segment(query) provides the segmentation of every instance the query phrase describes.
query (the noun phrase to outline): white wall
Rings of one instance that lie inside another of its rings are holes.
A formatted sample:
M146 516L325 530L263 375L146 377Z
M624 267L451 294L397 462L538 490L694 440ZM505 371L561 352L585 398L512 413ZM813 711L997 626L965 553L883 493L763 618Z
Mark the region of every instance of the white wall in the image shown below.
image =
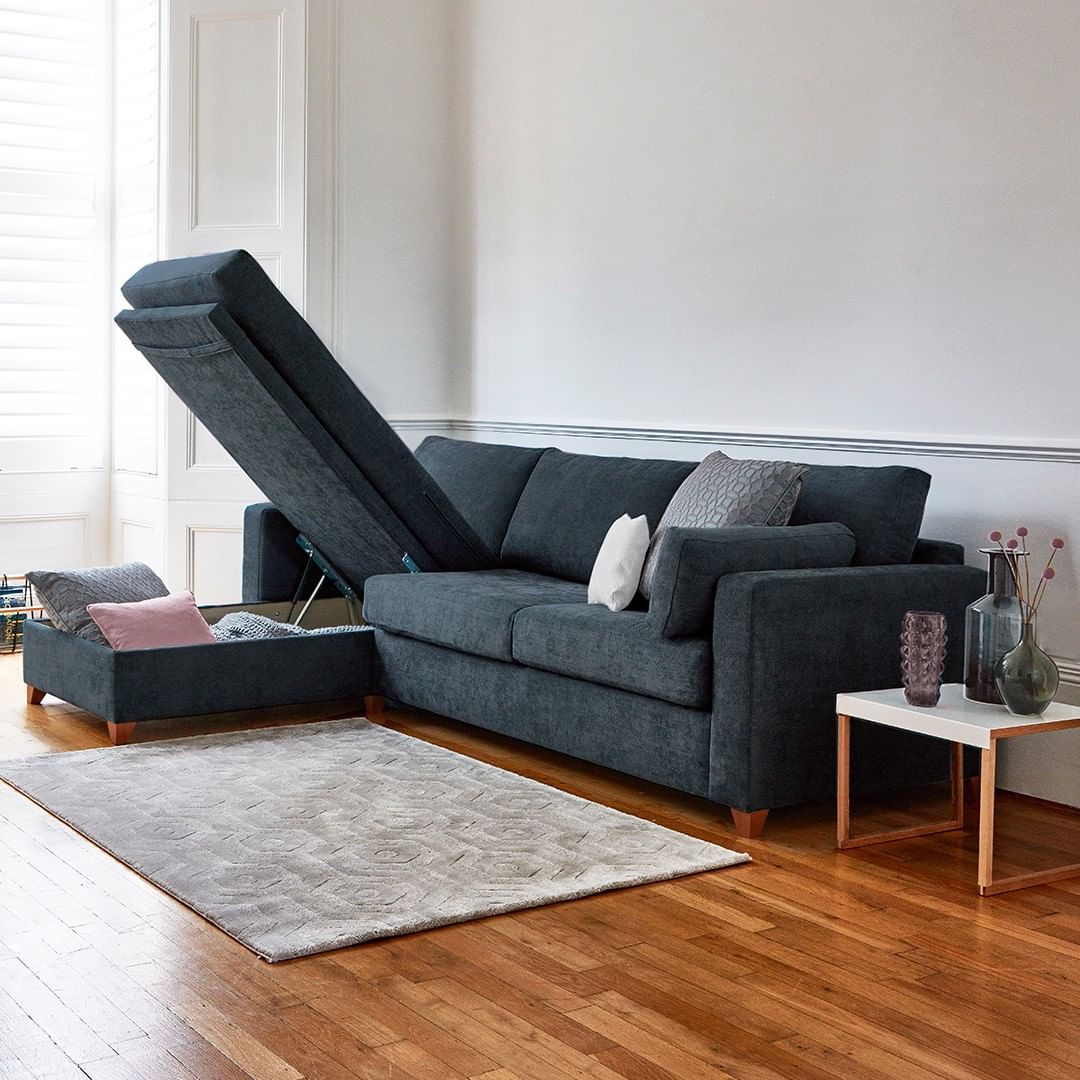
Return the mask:
M1080 133L1074 104L1080 99L1080 7L1070 0L1018 5L1008 0L824 0L808 5L782 0L473 0L463 6L457 57L463 106L457 297L469 315L452 401L465 429L480 438L548 442L597 451L697 457L713 445L731 446L735 454L877 464L908 461L935 475L924 532L979 545L990 526L1026 522L1042 540L1059 531L1080 546L1080 445L1075 418L1080 395L1080 247ZM1010 749L1001 776L1009 787L1080 805L1080 736ZM1068 549L1042 620L1042 640L1062 661L1067 694L1080 695L1080 563Z
M337 116L337 261L333 339L338 358L378 408L395 419L447 415L454 360L454 114L452 96L452 44L457 3L426 0L348 0L340 4Z
M1080 233L1080 130L1073 105L1080 97L1080 7L1071 0L1018 5L1008 0L821 0L817 2L714 0L478 0L470 5L472 202L475 217L476 341L470 380L472 412L484 417L737 429L783 428L1028 440L1075 439L1068 399L1080 394L1075 348L1080 335L1076 236ZM1031 392L1050 379L1055 402Z

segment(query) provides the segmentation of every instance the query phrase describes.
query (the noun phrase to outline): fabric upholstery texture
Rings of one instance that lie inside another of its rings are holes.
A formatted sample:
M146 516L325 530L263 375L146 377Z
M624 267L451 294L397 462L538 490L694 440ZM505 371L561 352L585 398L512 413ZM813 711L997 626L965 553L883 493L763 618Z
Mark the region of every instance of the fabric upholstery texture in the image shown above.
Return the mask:
M95 603L87 606L87 611L111 647L118 650L164 648L184 645L215 644L216 638L196 605L194 596L189 590L164 596L126 603Z
M549 448L537 462L515 510L501 551L504 565L583 583L587 582L602 542L612 522L621 515L645 516L651 530L655 528L676 489L695 467L693 462L651 460L571 454Z
M717 450L708 455L687 478L674 494L657 527L642 574L641 591L646 598L650 595L657 559L668 529L675 526L695 528L721 528L735 526L782 526L787 524L800 489L800 478L806 467L795 463L731 458Z
M96 715L119 723L360 697L376 692L373 663L374 634L370 631L297 636L264 641L243 640L159 649L121 651L57 630L47 622L28 620L24 629L23 673L26 682Z
M370 573L393 570L405 551L425 570L477 569L496 565L497 561L432 478L247 252L234 251L155 263L140 270L123 287L124 296L138 311L121 313L116 321L164 378L289 519L359 588ZM368 556L358 551L360 535L367 537Z
M393 633L376 630L376 651L383 692L387 697L654 782L699 795L709 794L709 744L712 724L709 711L693 709L589 681L449 649Z
M246 339L222 306L198 308L154 309L121 314L117 321L177 394L207 426L259 486L268 492L288 519L304 533L350 583L359 589L372 573L402 572L401 554L407 550L423 568L434 569L440 564L424 550L409 548L414 536L405 529L364 475L306 409L276 371Z
M965 551L963 545L957 543L927 538L919 538L916 542L911 561L916 564L956 565L964 563Z
M263 502L249 505L245 508L243 520L243 554L241 600L246 603L291 599L309 559L296 542L298 531L272 503Z
M492 552L500 552L511 519L521 494L536 464L544 452L542 448L523 447L473 442L429 435L416 449L417 458Z
M984 573L968 566L917 566L909 565L756 572L727 575L716 584L713 642L714 666L714 718L711 757L711 798L749 810L830 798L835 792L835 695L842 688L870 690L901 685L898 634L904 613L910 609L943 611L951 633L945 673L946 681L960 681L963 663L962 637L966 607L984 592ZM946 755L935 740L880 728L862 733L852 761L859 790L882 790L912 786L948 775Z
M922 472L900 468L839 470L808 467L790 526L673 529L672 559L661 559L650 610L613 613L585 602L584 582L607 528L619 514L636 512L625 492L658 488L645 466L661 466L660 517L692 463L639 463L546 451L531 473L502 544L504 557L547 568L547 576L519 571L514 597L490 574L395 576L387 582L405 589L386 598L386 629L375 630L378 686L388 697L746 811L831 798L835 790L835 693L899 684L899 628L906 609L943 610L954 634L945 676L957 679L965 607L983 593L983 572L963 565L963 548L947 541L915 540L927 479ZM864 793L902 788L948 776L948 758L934 741L856 724L853 791ZM900 557L895 530L911 533L906 565L859 565L858 557ZM430 584L432 605L452 612L446 623L416 610ZM573 545L592 528L591 550ZM796 525L799 504L804 515L821 518ZM557 589L569 586L577 591L561 599ZM432 626L444 644L426 639Z
M503 660L512 660L512 637L515 615L522 609L536 605L579 603L585 602L585 587L579 584L516 570L500 570L484 572L377 576L368 580L364 601L364 618L370 625L466 652Z
M900 466L871 467L810 465L803 474L801 491L788 524L795 525L829 522L839 522L848 526L856 537L855 565L880 565L903 564L911 561L921 525L931 477L922 470Z
M519 663L694 708L710 708L712 651L709 640L683 638L677 641L657 636L645 612L627 611L613 613L600 605L549 605L526 608L518 612L513 626L513 658Z
M827 798L835 791L835 694L841 686L895 686L899 678L898 631L903 612L912 606L934 607L961 624L966 605L982 594L983 573L966 566L906 566L751 572L728 575L717 583L711 714L599 684L592 677L580 679L467 654L377 630L380 682L387 696L699 795L703 777L694 762L702 725L710 733L705 793L716 801L745 811ZM947 761L934 741L873 730L859 731L854 791L887 791L946 777ZM559 618L554 607L550 616L529 608L514 620L519 636L531 621ZM586 607L581 610L620 621L637 616ZM947 677L956 678L961 650L950 656ZM528 639L518 636L519 651Z
M645 557L649 547L650 531L645 516L631 518L625 514L611 524L598 552L588 583L587 599L589 604L601 604L613 612L620 612L629 605L637 593Z
M836 523L796 527L742 526L714 529L669 528L658 559L647 617L654 633L669 638L708 636L713 620L716 583L725 575L754 571L801 569L850 565L855 547L855 540L848 527Z
M274 962L476 918L750 861L750 857L627 814L357 718L30 758L0 763L0 776L257 953ZM284 1077L298 1072L249 1067L252 1075ZM425 1068L407 1075L453 1075ZM153 1068L128 1075L162 1076Z
M51 622L59 629L104 645L107 640L87 611L87 605L94 603L126 603L167 596L168 588L150 567L142 563L133 562L112 566L53 571L43 570L31 571L27 577Z

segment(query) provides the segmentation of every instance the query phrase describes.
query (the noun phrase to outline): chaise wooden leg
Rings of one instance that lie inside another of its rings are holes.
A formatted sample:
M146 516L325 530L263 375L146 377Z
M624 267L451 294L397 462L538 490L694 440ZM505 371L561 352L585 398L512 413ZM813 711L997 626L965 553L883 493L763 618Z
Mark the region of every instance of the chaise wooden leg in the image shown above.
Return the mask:
M26 698L27 704L35 705L40 704L45 696L46 692L38 688L26 683Z
M385 701L384 697L377 695L372 695L364 697L365 716L371 718L380 715L383 711Z
M740 838L751 839L761 836L769 811L765 809L748 812L731 808L731 814L734 822L735 832Z
M116 723L112 721L107 721L109 738L113 745L123 745L128 743L136 726L135 722L121 723Z

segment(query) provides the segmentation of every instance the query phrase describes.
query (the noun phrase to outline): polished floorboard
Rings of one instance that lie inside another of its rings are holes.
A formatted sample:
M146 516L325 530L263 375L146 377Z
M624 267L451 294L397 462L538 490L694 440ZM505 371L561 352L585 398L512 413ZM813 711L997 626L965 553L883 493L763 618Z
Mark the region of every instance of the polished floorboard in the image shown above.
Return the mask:
M300 1080L463 1080L794 1078L876 1080L1080 1078L1080 881L979 900L974 894L977 828L838 854L831 805L773 812L761 840L738 841L722 808L425 714L387 711L381 719L394 728L753 855L754 864L440 929L275 965L264 962L0 782L0 1077L90 1077L96 1080ZM104 723L50 697L41 705L24 705L20 657L0 657L0 757L106 746ZM1080 850L1080 815L1002 795L998 814L1000 866L1027 869L1074 859ZM347 702L329 706L164 722L136 729L135 741L356 714ZM859 808L863 828L915 823L940 813L945 793L925 790L890 805Z

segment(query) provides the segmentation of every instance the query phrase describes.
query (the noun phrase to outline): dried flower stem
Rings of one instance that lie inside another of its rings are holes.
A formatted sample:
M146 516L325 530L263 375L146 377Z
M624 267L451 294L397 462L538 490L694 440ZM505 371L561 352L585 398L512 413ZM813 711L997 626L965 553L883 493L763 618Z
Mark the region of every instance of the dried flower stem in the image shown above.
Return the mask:
M1060 546L1052 546L1050 555L1033 593L1030 582L1030 560L1025 535L1020 538L1020 550L1007 548L1001 539L997 540L998 547L1008 566L1015 586L1024 623L1032 623L1044 596L1049 579L1045 572L1050 568ZM1019 559L1024 556L1024 565L1022 574Z
M1024 533L1021 537L1021 541L1025 557L1024 561L1025 579L1025 594L1028 599L1032 597L1030 582L1030 559L1028 555L1026 539L1026 529ZM1033 613L1028 617L1033 617Z
M1048 559L1041 579L1036 589L1033 601L1033 605L1032 618L1041 604L1049 579L1045 575L1045 571L1050 568L1058 549L1052 548L1051 553Z

